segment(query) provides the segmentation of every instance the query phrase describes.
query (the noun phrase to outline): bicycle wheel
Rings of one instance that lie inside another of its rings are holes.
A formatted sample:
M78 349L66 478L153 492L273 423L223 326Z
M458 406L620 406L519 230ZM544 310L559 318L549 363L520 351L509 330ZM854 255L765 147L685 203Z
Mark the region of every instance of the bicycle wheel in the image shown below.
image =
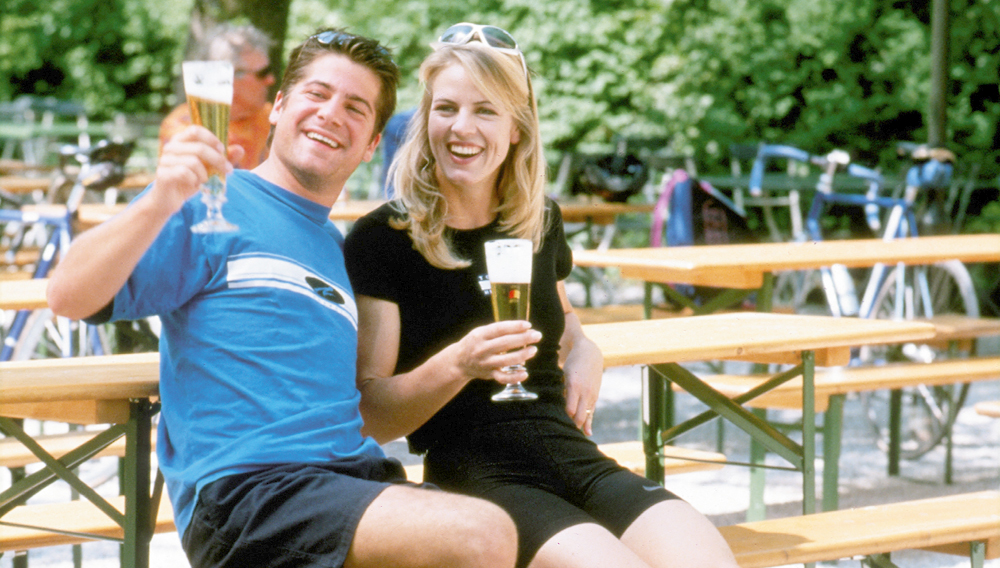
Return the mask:
M922 294L915 282L918 278L907 278L902 288L897 279L899 267L892 269L881 286L870 317L885 319L911 318L954 314L975 317L979 315L978 303L969 273L963 264L957 261L947 261L926 267L927 292ZM903 389L901 402L900 457L904 459L917 459L935 447L949 431L968 390L968 384L940 386L925 386ZM900 346L871 347L860 350L860 358L866 365L897 361L930 362L951 355L948 349L925 344L905 344ZM879 447L884 450L888 449L890 392L879 391L860 395L864 410ZM969 355L965 352L956 355Z
M60 318L47 308L32 311L15 346L12 355L12 360L22 360L60 357L71 354L93 355L111 353L107 333L103 326L92 326L81 323L77 325L65 318ZM72 336L75 340L77 347L71 352L68 344Z

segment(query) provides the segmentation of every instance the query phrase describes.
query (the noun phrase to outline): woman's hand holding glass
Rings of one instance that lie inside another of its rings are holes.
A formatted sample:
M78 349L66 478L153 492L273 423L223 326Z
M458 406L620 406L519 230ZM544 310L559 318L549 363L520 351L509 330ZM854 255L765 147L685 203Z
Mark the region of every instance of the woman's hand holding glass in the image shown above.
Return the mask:
M537 353L537 348L533 345L541 340L541 333L531 328L527 321L509 320L486 325L473 329L454 346L458 359L455 363L466 377L496 380L504 384L512 384L525 380L527 376L527 370L508 371L508 367L524 364Z

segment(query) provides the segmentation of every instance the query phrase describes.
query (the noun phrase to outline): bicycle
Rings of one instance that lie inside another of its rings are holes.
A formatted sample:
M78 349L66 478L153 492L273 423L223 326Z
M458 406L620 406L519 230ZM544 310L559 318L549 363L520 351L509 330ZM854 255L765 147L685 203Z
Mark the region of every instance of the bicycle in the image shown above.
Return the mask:
M87 147L68 145L60 149L60 167L47 192L45 201L49 203L65 203L65 210L56 212L43 209L26 213L19 207L0 209L0 222L13 226L6 243L5 260L10 263L21 249L36 246L40 252L31 275L32 279L46 277L62 252L68 248L73 236L73 225L79 205L86 199L99 195L113 187L124 179L124 167L134 147L134 142L117 142L103 141L93 146ZM6 329L0 354L0 361L83 354L102 354L111 352L109 335L105 327L88 325L55 316L48 308L36 310L21 310L16 312Z
M941 207L941 198L950 183L951 165L947 154L912 147L914 164L909 170L901 196L883 196L884 177L875 170L852 163L848 154L838 149L819 157L789 146L763 146L751 175L751 192L758 188L768 159L780 157L823 168L806 221L807 236L813 240L824 240L821 219L831 205L844 205L863 209L866 228L885 239L913 237L922 232L941 232L944 216L926 214ZM789 298L796 311L871 318L913 319L953 313L978 318L978 303L969 272L960 261L949 261L928 266L894 266L876 265L861 282L865 283L863 297L858 297L855 275L843 266L833 266L817 271L790 275L776 285L778 297ZM879 446L887 450L890 431L888 414L904 413L905 430L901 430L900 458L916 459L934 448L948 433L966 396L968 385L962 385L957 395L948 387L931 388L923 387L895 393L887 403L878 395L865 395L862 402ZM866 348L856 352L854 363L877 364L893 360L930 361L944 354L928 345L906 344L896 348ZM847 194L834 192L834 176L842 172L868 186L863 194ZM824 305L816 304L819 297Z

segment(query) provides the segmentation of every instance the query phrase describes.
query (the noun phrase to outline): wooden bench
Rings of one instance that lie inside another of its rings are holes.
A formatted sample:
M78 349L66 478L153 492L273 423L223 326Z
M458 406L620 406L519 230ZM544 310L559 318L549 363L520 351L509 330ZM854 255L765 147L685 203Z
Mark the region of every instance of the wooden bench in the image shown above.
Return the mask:
M32 438L37 442L48 452L58 459L92 438L99 431L89 430L81 430L60 434L37 436ZM0 467L14 468L23 467L35 463L40 463L40 459L26 447L14 438L0 438ZM126 443L124 438L120 438L92 457L94 458L107 457L123 457L125 453ZM155 429L151 436L151 445L155 451L156 435Z
M982 568L986 559L1000 558L1000 491L985 491L790 517L751 522L721 527L720 531L732 549L741 568L761 568L835 560L848 557L881 555L885 560L892 552L913 549L970 556L972 568ZM0 525L0 550L22 550L39 547L87 542L86 534L95 534L105 538L121 538L122 532L89 502L21 506L4 517L10 523L24 526ZM159 507L154 533L175 531L170 506ZM29 527L41 520L58 526L65 534L54 534ZM122 511L123 499L114 498L110 500Z
M974 408L977 413L981 415L996 418L1000 418L1000 400L996 400L994 401L983 401L975 404Z
M77 544L93 540L84 535L108 538L122 538L122 528L88 501L19 506L0 519L0 550L24 550L40 547ZM679 447L666 447L664 453L664 467L668 474L718 469L723 467L726 458L722 454ZM643 474L646 459L640 442L620 442L600 445L603 451L636 473ZM8 467L21 467L38 461L36 457L19 443L8 438L0 441L0 465ZM36 439L52 454L58 456L74 448L87 439L93 432L70 432ZM174 531L171 505L165 502L159 507L155 529L156 533ZM405 466L408 480L418 482L423 481L422 465ZM124 440L119 440L99 455L124 455ZM121 512L124 506L124 497L109 499ZM32 527L45 527L63 534L56 533Z
M1000 379L1000 357L974 357L972 358L950 359L929 363L904 363L865 367L839 367L817 371L814 379L815 395L815 411L824 413L823 423L819 428L823 433L824 455L823 510L837 509L838 466L842 428L844 400L847 394L879 390L894 390L917 385L946 385ZM785 409L802 410L802 382L797 377L749 401L745 405L765 412L769 409ZM721 393L731 398L744 394L765 381L769 375L704 375L703 380ZM755 490L750 498L758 503L763 497Z
M827 561L858 556L882 555L886 561L890 553L910 549L916 549L970 556L973 568L982 568L985 559L1000 558L1000 491L986 491L872 506L793 517L750 522L719 528L742 568L760 568Z
M82 500L69 502L23 505L15 508L3 516L0 526L0 551L18 551L51 546L80 544L100 538L122 540L124 533L123 529L89 501ZM175 532L172 507L164 501L157 510L154 533ZM124 512L125 497L108 497L109 502L120 512Z

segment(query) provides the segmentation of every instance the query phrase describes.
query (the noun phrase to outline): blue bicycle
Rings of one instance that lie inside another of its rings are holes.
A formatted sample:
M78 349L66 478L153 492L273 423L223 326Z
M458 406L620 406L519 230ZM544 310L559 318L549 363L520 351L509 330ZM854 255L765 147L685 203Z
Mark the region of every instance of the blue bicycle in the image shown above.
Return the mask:
M45 278L63 251L67 249L73 237L73 226L80 203L98 196L124 179L124 167L135 144L103 141L91 147L66 145L60 150L60 168L47 193L45 202L65 204L65 209L50 212L43 208L27 213L17 206L0 209L0 223L5 224L4 261L12 264L21 250L37 250L38 254L31 273L31 278ZM0 350L0 361L67 356L82 354L102 354L111 352L108 331L103 327L91 326L56 316L48 308L35 310L19 310L3 326L3 344Z
M946 199L950 191L954 157L949 151L913 145L901 146L911 162L906 172L904 185L893 195L885 195L885 179L878 171L852 163L847 152L836 150L824 155L814 155L790 146L766 145L761 147L751 175L750 192L758 191L769 160L792 160L822 169L805 223L808 239L824 240L824 218L833 206L845 206L860 212L867 229L885 240L956 231L948 222ZM776 287L776 302L787 302L800 312L891 319L931 318L948 314L979 317L979 304L971 276L963 263L953 260L927 266L877 265L866 273L840 266L780 275ZM965 398L969 385L961 385L956 393L952 387L919 387L902 392L903 423L901 457L915 460L937 445L949 431ZM929 362L942 357L967 354L954 352L924 344L905 344L901 346L866 347L856 352L855 363L875 364L904 360ZM888 447L887 394L877 393L861 397L879 446ZM835 180L838 175L847 177L863 188L864 192L848 193L835 191Z

